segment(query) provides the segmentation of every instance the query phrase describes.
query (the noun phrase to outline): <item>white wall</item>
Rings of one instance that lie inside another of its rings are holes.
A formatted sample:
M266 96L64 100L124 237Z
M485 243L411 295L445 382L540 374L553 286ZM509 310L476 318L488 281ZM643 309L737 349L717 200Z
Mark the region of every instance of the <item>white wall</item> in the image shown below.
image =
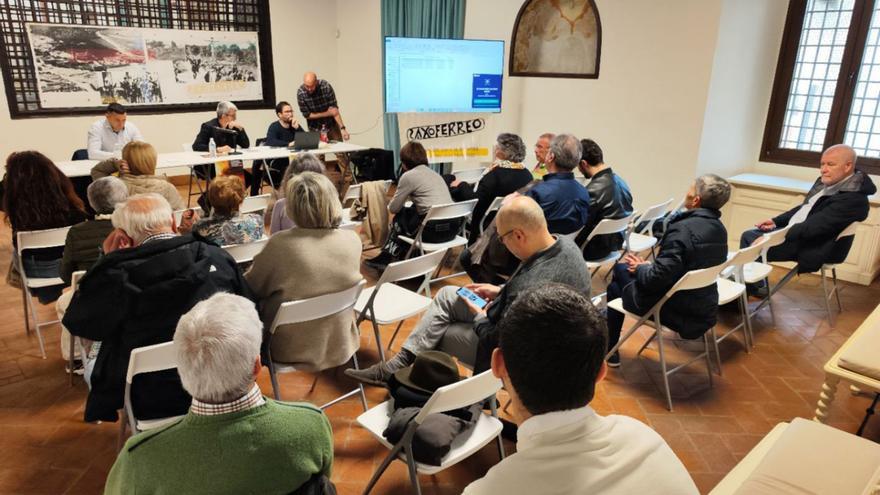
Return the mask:
M681 197L695 175L721 9L721 0L677 0L673 2L659 2L651 0L597 0L603 31L600 79L506 78L502 122L523 137L529 145L543 132L567 132L595 139L603 148L607 162L628 181L634 192L636 207L643 207L670 197ZM466 37L504 39L509 44L516 12L523 3L519 0L482 0L467 2ZM518 111L510 116L505 114L514 107Z
M759 156L763 133L787 9L787 2L760 0L723 0L717 46L715 52L697 169L698 173L715 173L725 177L752 170ZM814 170L804 169L814 176Z
M337 9L335 0L316 2L305 0L270 0L271 30L276 93L278 100L286 99L295 105L296 90L301 83L303 71L312 70L334 83L338 73L336 42L336 19ZM102 116L37 118L10 120L7 104L3 103L0 107L0 156L4 159L12 151L27 149L39 150L55 160L69 160L74 149L85 148L87 127ZM213 117L212 111L161 115L146 115L130 114L129 119L137 124L148 141L155 145L159 151L179 151L183 142L192 143L201 123ZM266 128L276 117L273 110L240 110L238 119L244 123L252 140L265 135ZM339 94L341 102L349 100L347 95ZM350 112L345 118L353 119Z

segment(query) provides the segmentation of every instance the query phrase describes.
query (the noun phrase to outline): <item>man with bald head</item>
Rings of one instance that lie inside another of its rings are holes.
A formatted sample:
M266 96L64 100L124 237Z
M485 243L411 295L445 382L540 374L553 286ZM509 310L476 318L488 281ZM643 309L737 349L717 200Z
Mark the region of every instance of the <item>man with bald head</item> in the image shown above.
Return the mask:
M868 197L878 190L868 175L855 168L857 156L853 148L843 143L829 147L822 155L820 165L820 176L806 196L803 203L775 217L756 224L756 228L743 232L740 241L741 248L751 245L766 232L790 226L784 243L768 250L768 261L797 261L799 273L809 273L820 269L827 260L845 256L851 246L853 238L849 237L837 242L837 237L850 223L866 220L869 210ZM767 289L762 283L748 288L752 295L765 296Z
M85 409L85 421L116 421L118 409L122 408L126 373L131 351L136 348L171 341L179 318L197 303L217 292L227 292L249 297L251 293L233 258L221 248L189 235L178 236L172 210L167 200L155 193L132 195L113 210L111 221L114 229L103 243L103 254L82 278L63 319L63 325L74 335L101 343L95 361L86 366L90 388ZM143 418L169 417L186 413L191 398L183 391L176 371L145 374L135 379L132 390L132 402L137 416Z
M386 363L379 363L363 370L346 370L346 374L364 383L382 386L395 371L411 364L418 353L438 348L448 351L474 368L474 374L489 369L491 354L498 341L496 326L510 306L523 291L551 282L566 284L589 298L590 292L590 278L579 249L571 239L550 235L541 207L532 199L526 196L511 196L502 206L495 219L500 240L514 256L521 260L520 265L505 285L473 284L465 286L490 304L481 310L457 294L459 287L447 286L439 291L428 309L403 345L401 351Z
M303 84L298 88L297 95L298 105L310 131L320 131L326 126L329 140L342 141L347 141L350 137L340 113L334 89L326 80L319 79L314 72L305 72L303 79ZM338 153L337 158L343 178L342 193L346 189L352 178L347 154Z

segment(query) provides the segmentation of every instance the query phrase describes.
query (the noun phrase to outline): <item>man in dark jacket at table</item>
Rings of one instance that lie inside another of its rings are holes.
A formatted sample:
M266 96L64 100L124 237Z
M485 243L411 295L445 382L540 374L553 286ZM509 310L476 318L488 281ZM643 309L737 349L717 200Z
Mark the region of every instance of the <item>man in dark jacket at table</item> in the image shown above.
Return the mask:
M632 195L628 186L625 181L612 171L611 167L605 164L602 150L596 142L590 139L582 139L581 144L583 149L582 158L578 166L579 170L591 181L585 186L589 194L589 213L587 222L576 241L579 246L586 240L590 232L604 219L620 219L631 215L633 211L632 202ZM597 260L606 257L613 251L620 250L624 240L622 233L595 236L584 249L584 260Z
M163 197L153 193L134 195L117 207L112 216L114 229L103 243L104 255L83 277L63 320L64 326L74 335L100 342L100 349L94 362L86 362L86 373L90 386L85 411L85 421L116 421L118 409L122 408L129 357L133 349L172 340L178 319L197 303L217 292L226 292L250 297L251 293L233 258L221 248L187 236L177 235L171 207ZM138 419L151 419L184 414L189 407L190 397L182 388L176 370L171 370L135 376L132 389L133 408Z
M688 191L685 202L687 210L671 220L660 244L659 252L653 262L646 261L633 254L627 254L622 263L615 265L612 280L607 289L607 301L621 297L625 310L642 315L652 308L687 271L717 266L727 260L727 232L720 220L720 210L730 197L730 184L715 174L707 174L697 178ZM675 293L664 305L660 315L661 323L689 340L699 338L716 323L718 304L717 286L713 284L707 287ZM624 319L624 314L608 308L609 351L618 343ZM615 353L607 360L610 367L620 366L619 354Z
M748 247L765 233L790 226L783 244L768 249L768 261L797 261L799 273L809 273L819 270L824 263L845 258L853 242L853 237L849 236L837 241L837 236L852 223L866 220L869 210L869 197L878 190L868 175L854 167L858 158L854 149L847 145L840 144L829 147L821 156L820 175L804 199L803 203L775 217L756 224L756 228L743 232L740 241L740 248ZM765 296L767 290L762 282L749 287L749 292L755 295Z

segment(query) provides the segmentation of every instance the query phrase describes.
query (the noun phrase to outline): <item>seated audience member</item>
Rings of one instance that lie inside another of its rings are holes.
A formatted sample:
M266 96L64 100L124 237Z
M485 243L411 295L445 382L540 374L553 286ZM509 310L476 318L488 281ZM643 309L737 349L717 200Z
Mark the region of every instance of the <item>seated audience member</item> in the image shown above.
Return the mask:
M520 422L516 452L491 468L485 476L465 488L464 495L519 494L571 495L580 494L698 494L697 488L684 466L660 435L638 420L622 415L600 416L590 406L597 383L605 377L607 369L603 360L607 341L605 323L586 296L561 284L548 284L525 291L513 305L499 324L500 342L492 357L492 373L502 380L511 398L514 415Z
M293 177L288 183L285 197L287 213L297 227L272 236L266 246L255 258L252 266L245 276L259 303L260 315L268 330L281 304L285 302L319 296L351 288L361 280L360 267L361 241L355 232L338 228L342 220L342 208L333 184L325 175L312 172L304 172ZM273 361L296 364L297 368L317 371L345 364L359 347L359 335L349 312L327 317L317 321L281 326L271 338L271 354Z
M288 184L291 178L304 172L312 172L320 174L324 174L324 165L313 153L299 153L292 160L283 177L278 192L281 197L275 201L274 205L271 210L270 232L273 235L281 231L295 227L294 223L286 213L286 207L285 192Z
M222 101L217 106L217 117L201 124L199 132L192 145L193 151L209 151L209 142L212 137L216 145L218 154L227 154L234 151L236 147L248 148L250 144L249 138L242 124L236 120L237 108L232 102Z
M367 384L382 386L394 372L413 363L416 355L423 351L437 348L448 328L457 323L473 325L473 333L465 344L476 351L473 372L478 373L489 368L489 358L493 349L497 344L497 324L520 294L525 290L551 282L565 283L586 296L590 294L590 280L580 251L571 239L550 235L541 208L531 198L521 196L510 199L500 210L495 220L505 246L523 263L504 286L485 284L471 284L466 287L490 303L481 311L457 294L458 287L448 286L441 288L428 309L396 355L385 363L379 363L363 370L345 370L346 374Z
M292 107L287 101L281 101L276 105L275 110L278 119L269 125L263 145L274 147L286 147L293 146L296 132L303 132L304 130L296 120ZM289 162L289 158L280 158L268 161L266 173L272 173L273 183L277 185L281 177L285 172ZM255 160L253 167L254 178L251 190L251 195L258 195L262 177L262 161Z
M239 177L233 176L223 176L215 178L210 184L208 191L208 199L212 207L212 213L210 217L200 219L191 225L187 225L191 220L192 216L182 217L179 232L184 233L191 231L198 237L220 246L247 243L261 239L264 235L264 224L262 216L255 213L241 214L239 210L245 196L244 185Z
M612 171L611 167L605 164L601 148L592 140L584 138L581 142L583 150L582 158L578 165L579 170L591 180L586 186L589 196L589 218L584 228L576 241L579 246L585 241L591 231L604 219L619 219L631 215L633 211L631 191L625 181ZM614 251L621 249L624 239L622 234L611 234L594 237L586 247L584 253L584 259L589 260L602 259Z
M94 363L86 363L86 374L90 387L85 409L85 421L115 421L122 404L129 357L132 349L171 340L178 319L198 302L217 292L228 292L248 296L250 292L233 258L221 248L192 237L176 235L172 210L165 199L157 194L150 193L131 196L113 211L112 222L115 229L103 243L104 256L83 276L63 319L63 324L73 335L102 342ZM165 417L180 414L189 405L189 398L181 389L175 372L161 372L136 378L132 396L135 412L142 418Z
M125 146L122 151L122 162L112 158L101 162L94 166L91 172L93 180L108 176L117 172L127 187L130 195L145 193L157 193L164 197L175 211L184 208L185 204L176 188L165 175L156 175L156 170L158 155L154 147L150 144L139 141L132 141Z
M828 260L844 257L850 248L853 241L852 237L836 243L837 236L853 222L866 220L869 210L868 197L878 190L869 176L855 167L857 159L856 152L850 146L839 144L828 148L821 157L820 175L807 195L802 204L771 219L758 223L756 228L743 233L740 240L740 248L749 246L764 233L791 225L783 244L770 248L768 252L768 261L797 261L799 274L817 271ZM766 296L767 289L762 282L749 288L751 294Z
M561 134L553 138L546 156L548 173L544 175L543 180L525 193L539 204L544 212L550 232L557 234L571 234L584 227L588 220L589 195L584 187L576 181L572 172L581 160L582 152L581 143L571 134Z
M309 404L280 402L263 397L255 380L261 369L260 350L262 325L252 302L243 297L220 293L200 302L180 318L174 333L179 375L184 388L193 398L189 413L171 427L154 429L130 438L120 452L107 479L104 493L108 495L138 493L184 493L189 494L292 493L315 476L330 476L333 457L333 443L330 423L319 409Z
M134 124L127 121L127 112L125 107L118 103L110 103L107 108L104 118L93 123L88 131L87 146L88 158L94 160L103 160L114 157L120 157L122 148L131 141L144 141L142 134Z
M486 214L487 210L496 197L504 197L524 187L532 181L532 175L525 167L522 162L525 157L525 144L518 135L507 133L502 133L497 137L494 149L494 160L490 169L481 179L476 192L478 200L472 216L471 223L470 241L474 242L480 233L479 225Z
M60 276L66 283L70 283L73 272L91 268L99 258L103 241L113 229L111 217L116 205L125 201L128 197L127 187L120 179L111 176L98 179L88 186L87 193L90 205L96 214L93 220L87 220L72 226L67 235L60 267ZM68 291L61 295L56 303L57 318L61 321L73 295L73 291ZM66 360L69 355L70 335L62 325L61 340L62 357Z
M403 173L400 178L394 195L388 205L389 211L394 215L388 239L379 255L364 262L369 266L382 271L389 264L405 257L410 246L399 239L399 236L415 237L424 218L432 206L452 203L453 201L448 188L442 176L431 169L427 164L428 160L425 148L418 141L410 141L400 149L401 169ZM457 235L461 223L457 220L431 222L425 228L422 235L425 242L438 243L450 241ZM412 201L412 206L406 207L406 201Z
M6 163L5 175L0 186L2 190L2 209L5 213L7 224L12 228L12 264L16 271L22 268L29 277L50 278L58 277L63 251L63 247L27 250L22 259L18 261L17 244L17 232L49 229L70 226L86 220L87 216L83 202L77 195L72 182L48 157L36 151L24 151L10 154ZM63 288L59 286L30 289L31 294L37 297L42 305L58 300Z
M653 262L646 261L633 254L624 255L623 262L614 266L612 280L607 289L607 301L622 297L625 310L641 315L651 309L686 272L716 266L727 260L727 232L720 220L720 210L730 197L730 184L718 175L708 174L697 178L688 191L685 202L687 210L673 218L659 244L659 252ZM718 294L716 284L707 287L675 293L664 305L660 315L661 323L687 339L698 339L717 322ZM625 315L610 308L608 314L609 349L616 345L619 339ZM619 352L609 358L609 367L620 366Z
M534 180L542 180L548 171L546 165L547 160L546 155L549 150L551 141L555 138L555 134L551 133L545 133L540 135L535 145L535 156L538 162L531 172Z

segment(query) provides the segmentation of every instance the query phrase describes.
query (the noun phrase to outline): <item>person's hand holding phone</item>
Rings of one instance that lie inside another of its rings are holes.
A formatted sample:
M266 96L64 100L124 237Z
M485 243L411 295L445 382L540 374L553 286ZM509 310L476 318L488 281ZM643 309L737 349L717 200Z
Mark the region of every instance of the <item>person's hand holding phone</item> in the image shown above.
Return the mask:
M465 287L481 298L489 302L493 301L497 297L501 290L501 287L491 284L481 283L467 284Z
M468 307L471 313L472 313L476 316L485 315L485 309L489 303L472 291L465 287L460 287L456 293L465 303Z

